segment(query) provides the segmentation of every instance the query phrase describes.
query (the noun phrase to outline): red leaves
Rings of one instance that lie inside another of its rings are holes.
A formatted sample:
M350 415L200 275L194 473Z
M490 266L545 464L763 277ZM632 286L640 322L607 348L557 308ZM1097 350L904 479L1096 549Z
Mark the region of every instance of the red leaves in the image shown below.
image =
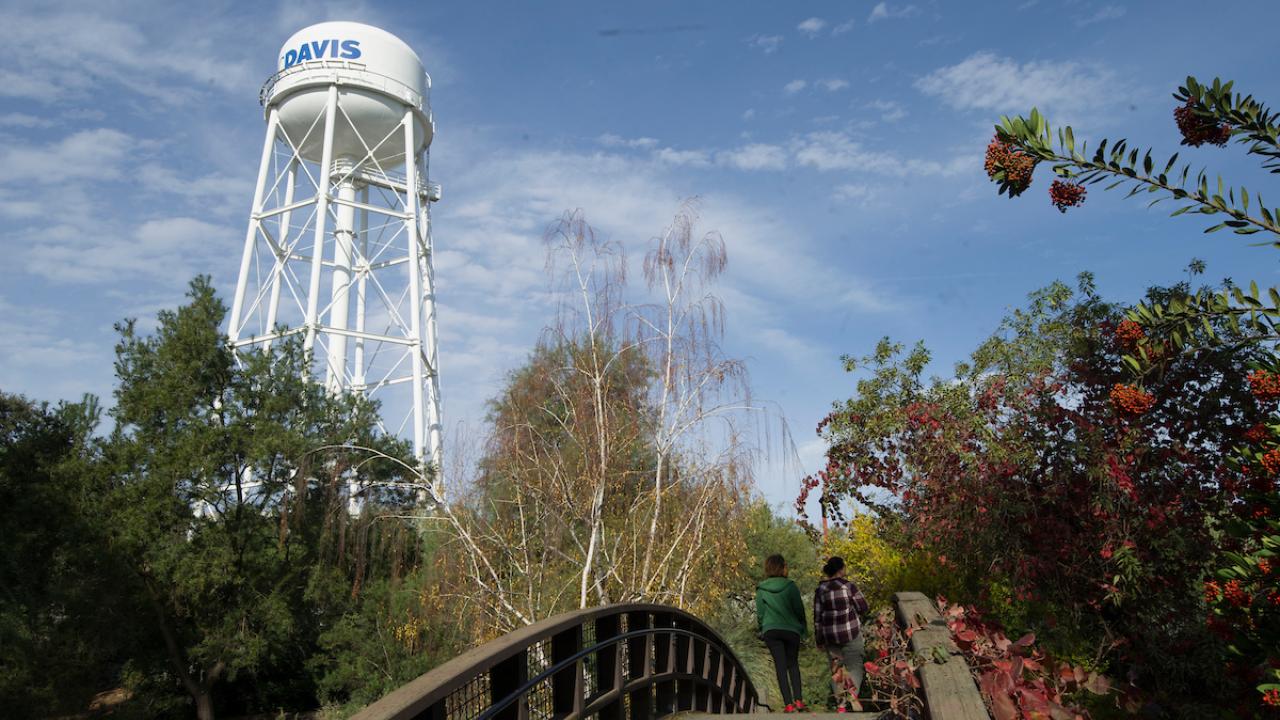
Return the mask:
M975 609L959 606L948 606L941 598L939 604L957 645L968 661L984 697L990 705L993 717L998 719L1043 718L1070 720L1089 717L1087 711L1072 704L1066 696L1081 691L1104 694L1110 691L1110 685L1106 678L1077 666L1051 660L1037 647L1035 633L1027 633L1015 641L1010 641L996 624L987 623Z

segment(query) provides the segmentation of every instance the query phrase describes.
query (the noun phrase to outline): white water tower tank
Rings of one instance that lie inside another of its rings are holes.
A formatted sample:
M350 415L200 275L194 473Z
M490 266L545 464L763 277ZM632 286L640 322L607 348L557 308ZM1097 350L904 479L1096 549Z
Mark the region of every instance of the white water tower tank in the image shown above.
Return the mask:
M298 31L280 48L276 74L261 93L265 114L278 107L281 130L286 133L306 160L320 163L324 142L324 122L316 122L325 109L330 85L337 82L339 89L339 103L342 110L333 130L333 160L358 163L370 153L384 171L404 164L404 144L398 132L406 105L417 109L414 136L417 152L421 152L432 140L434 128L427 99L429 81L420 58L406 43L384 30L364 24L343 21L318 23Z

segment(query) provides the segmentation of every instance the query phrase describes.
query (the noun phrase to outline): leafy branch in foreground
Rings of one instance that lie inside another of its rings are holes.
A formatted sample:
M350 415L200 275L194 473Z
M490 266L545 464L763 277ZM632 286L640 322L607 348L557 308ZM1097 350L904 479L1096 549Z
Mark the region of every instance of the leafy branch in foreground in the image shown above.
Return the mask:
M1250 193L1247 188L1226 186L1219 175L1213 184L1204 169L1194 173L1191 164L1178 165L1177 152L1161 165L1153 159L1151 150L1131 147L1125 138L1113 143L1103 138L1090 156L1087 142L1077 143L1071 126L1058 129L1056 143L1048 121L1034 108L1028 117L1002 117L986 156L986 171L1002 193L1016 198L1030 186L1035 167L1040 162L1053 163L1053 171L1060 179L1049 189L1053 202L1062 211L1083 201L1085 186L1109 180L1108 190L1129 184L1129 197L1144 192L1163 195L1152 202L1151 206L1167 199L1185 203L1172 212L1174 216L1193 211L1206 215L1224 214L1230 218L1208 228L1206 233L1230 227L1238 235L1266 231L1280 236L1280 207L1267 208L1260 195ZM1229 138L1249 145L1248 153L1263 156L1263 167L1273 173L1280 172L1280 116L1251 97L1231 93L1232 83L1215 79L1212 86L1203 86L1190 76L1174 96L1185 103L1174 111L1185 145L1225 144Z

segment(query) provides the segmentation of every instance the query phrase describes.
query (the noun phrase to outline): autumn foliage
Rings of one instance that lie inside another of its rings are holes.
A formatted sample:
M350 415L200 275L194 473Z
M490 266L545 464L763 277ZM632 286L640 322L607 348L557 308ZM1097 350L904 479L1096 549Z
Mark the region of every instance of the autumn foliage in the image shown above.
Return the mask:
M955 578L966 578L968 596L1024 630L1036 632L1055 652L1085 659L1090 672L1104 668L1130 681L1126 699L1174 697L1196 682L1204 695L1233 692L1219 660L1222 645L1204 626L1200 580L1217 558L1217 523L1250 504L1258 478L1229 463L1232 446L1267 416L1246 380L1259 353L1190 352L1162 355L1160 370L1135 386L1123 358L1148 340L1121 308L1101 300L1085 276L1077 292L1058 284L1033 295L1029 308L1017 310L951 379L923 380L928 354L920 345L911 352L886 340L867 358L846 361L849 368L865 370L856 393L825 420L821 430L831 444L825 469L808 480L799 508L817 493L828 518L841 521L851 499L887 518L900 518L905 548L928 554ZM1152 290L1153 301L1180 290ZM1215 329L1230 338L1229 323Z

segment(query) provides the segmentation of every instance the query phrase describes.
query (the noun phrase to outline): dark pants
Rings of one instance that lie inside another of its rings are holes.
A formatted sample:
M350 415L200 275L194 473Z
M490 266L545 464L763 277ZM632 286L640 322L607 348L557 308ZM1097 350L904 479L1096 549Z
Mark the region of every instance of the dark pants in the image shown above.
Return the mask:
M784 704L789 705L802 696L800 671L798 663L798 654L801 637L796 633L785 630L773 629L763 633L763 639L773 658L778 684Z

